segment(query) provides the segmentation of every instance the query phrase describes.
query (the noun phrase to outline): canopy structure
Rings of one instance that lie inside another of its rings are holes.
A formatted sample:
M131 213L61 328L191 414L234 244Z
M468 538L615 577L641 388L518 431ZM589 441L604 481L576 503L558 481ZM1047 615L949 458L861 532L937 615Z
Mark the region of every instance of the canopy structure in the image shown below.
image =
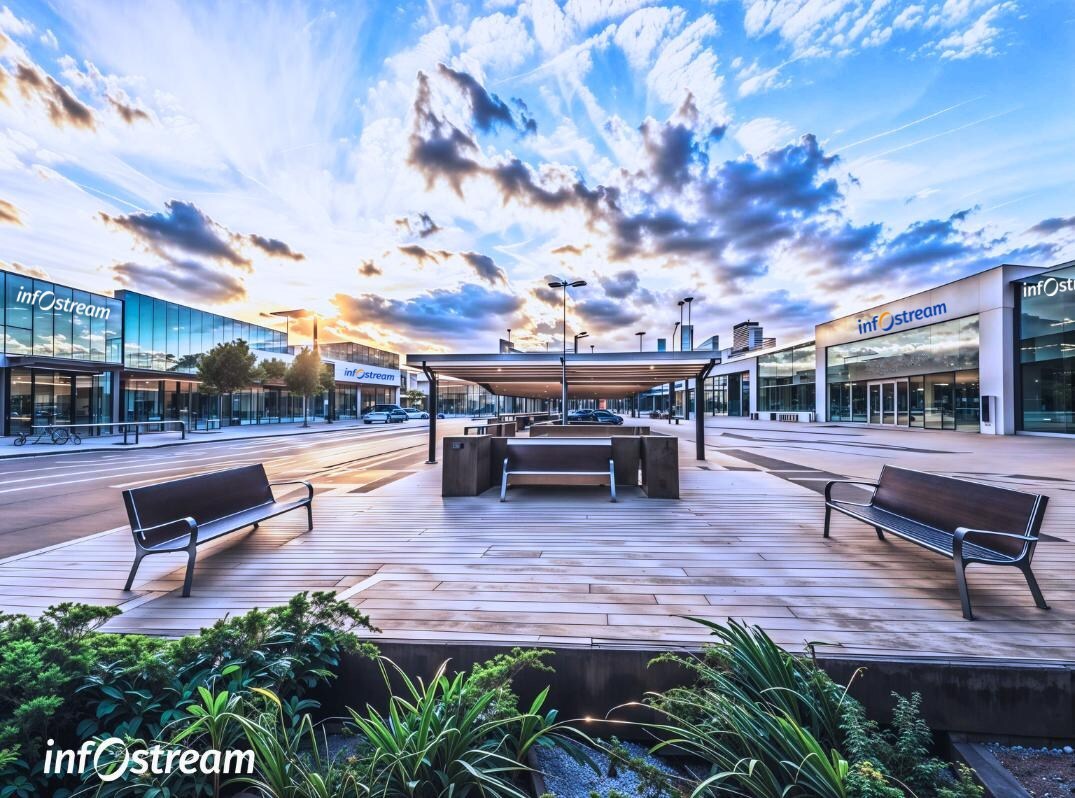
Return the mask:
M704 397L702 382L719 358L702 351L669 352L567 353L565 362L562 353L446 354L411 354L405 359L408 366L423 369L430 381L430 462L435 462L436 412L437 379L445 376L481 385L495 395L551 399L561 397L565 378L568 398L595 399L627 398L664 384L695 379L695 397ZM704 440L703 413L695 413L697 459L704 459Z

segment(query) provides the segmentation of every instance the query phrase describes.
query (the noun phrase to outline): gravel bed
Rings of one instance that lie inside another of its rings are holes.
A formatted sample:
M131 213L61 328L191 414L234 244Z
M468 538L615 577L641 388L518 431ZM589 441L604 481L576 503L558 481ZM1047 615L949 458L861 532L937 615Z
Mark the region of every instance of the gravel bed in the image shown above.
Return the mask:
M612 790L631 798L642 796L640 780L636 774L622 765L617 765L615 778L607 776L609 765L609 756L600 751L587 747L587 751L600 769L600 773L596 773L588 765L577 762L559 748L537 746L536 751L537 763L545 778L546 790L559 798L591 798L592 793L602 798L607 798ZM662 760L648 753L646 748L635 743L625 742L621 744L634 756L639 757L672 776L677 771ZM659 798L675 798L675 794L665 794Z
M1075 750L1070 746L1059 748L1038 748L992 744L988 748L1001 763L1034 798L1075 798Z

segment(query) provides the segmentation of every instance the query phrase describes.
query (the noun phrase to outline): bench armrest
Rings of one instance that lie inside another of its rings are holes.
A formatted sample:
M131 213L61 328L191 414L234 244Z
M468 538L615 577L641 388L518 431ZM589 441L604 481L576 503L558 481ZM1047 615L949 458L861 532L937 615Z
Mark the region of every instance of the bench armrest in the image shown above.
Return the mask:
M307 500L311 502L314 495L314 490L312 484L306 480L291 480L287 481L278 481L269 483L270 488L274 486L283 485L294 485L303 484L307 489L308 493Z
M955 531L953 537L953 555L961 559L963 544L965 537L970 534L1009 538L1029 542L1035 542L1040 539L1036 536L1026 535L963 527L958 527Z
M875 489L878 487L877 483L860 480L831 480L826 485L824 493L824 497L826 502L832 501L831 496L831 489L836 484L851 484L867 486L871 487ZM872 495L871 502L866 503L846 501L841 500L841 503L859 506L872 506Z
M132 532L136 538L141 538L140 545L145 541L146 533L150 533L181 524L185 524L187 528L186 531L189 536L188 546L196 544L198 524L193 517L188 516L163 523L155 526L147 527L132 528ZM176 535L173 539L177 539L181 537L182 533Z

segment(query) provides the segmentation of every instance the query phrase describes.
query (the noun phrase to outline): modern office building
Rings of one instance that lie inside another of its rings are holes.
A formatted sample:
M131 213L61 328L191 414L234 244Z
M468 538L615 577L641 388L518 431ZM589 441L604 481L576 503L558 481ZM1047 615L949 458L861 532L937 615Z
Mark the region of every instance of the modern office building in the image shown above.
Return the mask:
M208 312L131 291L117 291L115 297L95 294L12 272L0 272L0 342L0 406L3 410L0 434L9 435L42 424L90 424L123 421L185 420L190 428L301 420L303 400L273 379L221 397L202 394L197 374L197 357L221 343L243 339L260 360L276 358L289 363L299 348L288 344L286 332ZM312 402L311 415L353 418L376 403L397 402L400 384L399 355L354 343L326 343L319 346L323 359L334 369L336 389Z
M922 292L816 325L814 340L755 352L726 352L707 381L704 408L706 414L798 419L1002 434L1027 433L1075 433L1075 264L1068 263L1049 269L1004 265ZM680 385L676 407L683 408Z

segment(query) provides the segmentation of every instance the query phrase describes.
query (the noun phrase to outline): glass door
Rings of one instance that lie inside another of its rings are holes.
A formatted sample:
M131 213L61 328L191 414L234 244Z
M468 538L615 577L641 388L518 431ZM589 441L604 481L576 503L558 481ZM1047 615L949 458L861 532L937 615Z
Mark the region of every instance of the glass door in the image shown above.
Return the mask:
M868 386L868 419L871 424L898 426L909 426L909 387L908 380L888 380L884 381L871 382Z

